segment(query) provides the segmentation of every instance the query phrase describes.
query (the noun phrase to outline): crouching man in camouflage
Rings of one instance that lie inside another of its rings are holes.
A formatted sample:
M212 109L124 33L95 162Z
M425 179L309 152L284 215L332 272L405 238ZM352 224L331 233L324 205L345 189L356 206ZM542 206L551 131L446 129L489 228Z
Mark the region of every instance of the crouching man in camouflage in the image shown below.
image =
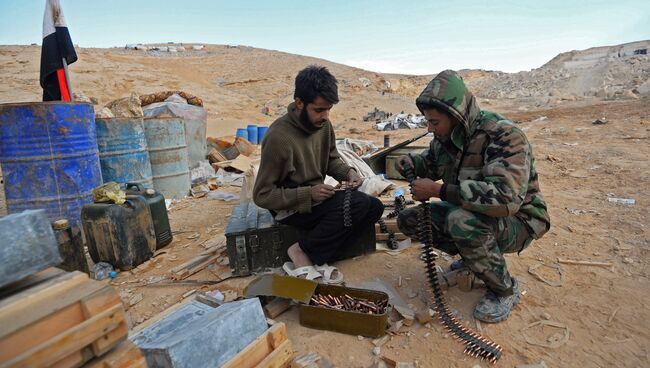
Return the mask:
M431 81L416 100L417 107L428 121L428 129L435 137L428 150L418 155L404 155L397 159L396 169L403 174L405 165L412 165L418 178L413 182L411 191L414 199L419 201L440 197L440 202L431 202L430 209L432 214L434 246L451 255L460 254L461 260L452 263L452 269L467 267L486 284L487 291L473 312L476 319L487 322L498 322L507 319L513 305L518 303L521 295L515 279L509 274L503 253L520 252L550 229L550 222L546 204L540 190L531 146L524 133L511 122L497 113L481 111L474 96L466 87L461 77L450 70L442 72ZM418 225L416 209L407 209L398 216L398 225L401 231L411 237L416 237ZM437 183L441 178L444 184Z

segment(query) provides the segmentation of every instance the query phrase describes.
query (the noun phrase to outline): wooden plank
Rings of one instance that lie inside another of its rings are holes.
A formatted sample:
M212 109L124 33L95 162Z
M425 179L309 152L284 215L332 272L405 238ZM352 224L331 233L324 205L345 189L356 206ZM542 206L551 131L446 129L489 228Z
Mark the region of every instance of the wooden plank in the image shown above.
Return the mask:
M386 233L377 233L376 236L376 240L379 241L387 241L388 239L388 234ZM397 241L401 241L406 239L409 237L402 233L395 233L395 237Z
M61 275L65 273L65 271L54 267L49 268L29 276L23 279L10 284L0 289L0 299L4 299L9 297L11 295L19 292L40 283Z
M216 262L220 255L216 254L217 255L210 255L202 256L195 258L199 261L193 263L189 266L184 269L179 270L181 271L172 272L172 279L177 280L181 280L186 278L202 270L212 263Z
M92 352L88 346L82 350L76 351L63 359L47 367L50 368L66 368L81 367L85 362L89 360L93 357Z
M400 232L399 228L396 223L394 224L386 224L386 226L388 230L396 233ZM378 234L382 233L381 228L379 225L380 224L375 224L375 232Z
M95 356L100 356L127 338L128 334L128 328L124 314L123 306L119 295L113 287L107 285L106 287L88 296L81 301L82 309L86 318L90 318L116 305L123 307L117 313L118 317L121 321L120 325L115 329L107 333L99 339L92 343L92 349Z
M17 331L12 334L0 339L0 366L5 362L21 354L35 346L39 345L60 334L76 326L81 323L86 319L79 303L75 303L58 312L37 321Z
M86 364L84 368L147 368L146 361L139 348L130 341L126 340L110 351L105 355L99 358L94 359Z
M280 315L291 307L291 300L284 298L275 297L271 302L266 304L263 308L266 317L273 319Z
M286 327L284 323L277 323L271 327L254 341L236 355L230 360L224 364L222 368L251 368L256 367L264 361L274 350L282 345L285 341L289 342L286 331ZM286 344L283 348L287 348ZM294 354L292 350L290 354ZM291 348L290 343L288 348Z
M119 317L119 312L123 309L122 305L116 305L100 314L93 317L55 337L29 350L0 366L1 367L47 367L60 360L64 359L69 355L79 350L79 346L85 346L102 337L104 334L117 328L122 321Z
M76 271L61 275L36 286L14 295L0 302L0 324L2 328L0 332L0 339L36 321L79 301L82 297L103 287L104 283L96 282L90 282L86 274ZM26 309L30 313L25 313Z
M293 358L294 354L293 348L290 340L285 340L281 345L276 348L265 358L260 363L255 366L257 368L285 368L289 366Z

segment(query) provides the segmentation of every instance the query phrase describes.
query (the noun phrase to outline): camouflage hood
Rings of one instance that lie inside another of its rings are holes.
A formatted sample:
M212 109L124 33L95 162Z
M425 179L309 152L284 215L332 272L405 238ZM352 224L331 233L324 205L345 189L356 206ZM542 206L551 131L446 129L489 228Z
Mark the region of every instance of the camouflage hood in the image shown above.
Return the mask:
M430 105L439 108L448 113L461 123L465 139L471 136L476 128L476 123L481 111L473 94L467 88L462 78L455 72L451 70L445 70L431 80L416 100L416 104L421 112L423 105Z

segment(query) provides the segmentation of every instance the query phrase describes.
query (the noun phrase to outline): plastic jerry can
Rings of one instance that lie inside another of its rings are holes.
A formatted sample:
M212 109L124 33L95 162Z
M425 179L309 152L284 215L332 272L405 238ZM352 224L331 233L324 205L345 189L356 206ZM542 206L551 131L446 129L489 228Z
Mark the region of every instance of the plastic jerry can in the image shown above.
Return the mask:
M156 249L160 249L169 244L173 239L173 238L164 197L161 193L157 192L153 189L145 189L141 183L126 183L126 190L127 194L138 195L142 196L146 201L149 207L151 213L156 239Z
M146 201L141 195L127 195L125 203L121 205L116 204L96 203L84 205L81 212L81 220L86 237L89 254L95 263L106 262L121 270L129 270L136 267L150 258L156 249L156 239L151 214Z
M51 222L58 245L59 252L63 261L58 267L66 271L72 272L76 270L89 273L89 269L84 248L83 240L80 228L76 225L71 225L67 219L62 219Z

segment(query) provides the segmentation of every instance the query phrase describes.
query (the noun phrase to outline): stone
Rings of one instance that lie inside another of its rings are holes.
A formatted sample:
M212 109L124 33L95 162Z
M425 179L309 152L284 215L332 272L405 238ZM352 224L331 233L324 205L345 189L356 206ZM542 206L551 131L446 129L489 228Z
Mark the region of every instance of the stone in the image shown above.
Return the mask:
M196 368L221 366L267 330L267 323L259 299L253 298L230 303L214 308L202 303L193 300L130 338L132 342L140 348L149 366L164 368Z
M373 355L380 355L381 349L379 346L374 346L376 347L373 347L372 351Z
M44 210L27 210L22 212L5 216L0 219L0 267L0 287L1 287L43 270L49 267L59 265L62 261L55 236L49 218Z
M143 113L139 96L138 94L134 92L128 97L115 100L106 105L112 112L115 117L143 117Z
M426 311L420 311L415 314L416 319L417 319L420 324L424 325L429 322L433 319L432 315L429 312L429 310L424 310Z
M113 118L115 117L113 113L109 108L105 107L95 111L95 118Z

